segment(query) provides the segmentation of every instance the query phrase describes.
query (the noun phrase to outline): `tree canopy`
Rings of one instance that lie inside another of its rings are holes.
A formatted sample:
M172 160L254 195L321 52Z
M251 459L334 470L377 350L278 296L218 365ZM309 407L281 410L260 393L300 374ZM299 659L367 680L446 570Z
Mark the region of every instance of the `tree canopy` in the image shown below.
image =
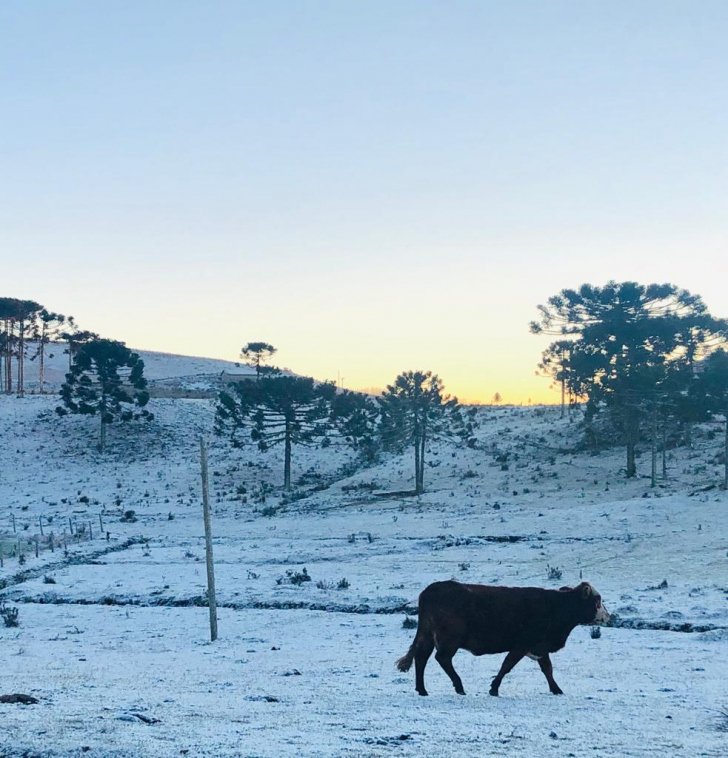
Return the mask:
M153 414L146 410L149 398L143 360L121 342L105 339L97 339L82 344L76 353L71 368L59 393L64 404L55 410L61 416L68 414L98 415L100 421L99 450L104 451L107 425L117 421L130 421L134 419L153 420Z
M565 289L539 306L540 320L531 324L532 333L557 335L559 339L546 348L540 365L556 378L563 379L568 390L576 396L588 398L588 411L594 413L601 407L608 408L627 443L627 477L636 475L635 448L640 434L640 423L649 406L654 409L656 401L685 392L695 365L719 345L726 335L728 322L711 316L701 298L671 284L642 285L634 282L610 282L602 288L586 284L577 289Z
M410 447L414 450L415 476L415 491L418 495L424 491L424 475L426 448L427 443L436 439L471 439L474 426L474 413L465 414L456 397L445 394L444 384L438 376L429 371L408 371L398 375L393 384L388 386L379 399L381 411L381 437L385 447L400 450Z
M262 375L274 373L276 369L264 365L277 352L277 348L266 342L259 341L257 342L248 342L241 350L241 358L245 360L248 365L255 368L256 372L256 379L259 380Z
M291 459L293 446L313 444L320 441L326 436L329 422L329 405L336 390L333 384L328 383L316 384L313 379L305 377L281 376L266 378L260 381L243 381L230 385L229 391L220 392L216 413L216 431L220 434L228 433L233 444L237 446L250 439L262 452L278 445L284 445L284 488L291 488Z

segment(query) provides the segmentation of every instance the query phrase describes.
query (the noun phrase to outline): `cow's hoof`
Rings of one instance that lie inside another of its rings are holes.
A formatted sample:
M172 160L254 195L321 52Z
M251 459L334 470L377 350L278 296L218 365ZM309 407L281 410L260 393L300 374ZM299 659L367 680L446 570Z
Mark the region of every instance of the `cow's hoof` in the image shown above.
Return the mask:
M421 696L428 696L428 692L424 690L417 690L418 694Z
M467 695L466 694L464 690L456 690L456 694L463 696Z
M497 697L499 696L499 692L498 689L492 688L489 690L489 694L492 696Z
M554 695L562 695L564 694L562 690L559 688L550 691Z

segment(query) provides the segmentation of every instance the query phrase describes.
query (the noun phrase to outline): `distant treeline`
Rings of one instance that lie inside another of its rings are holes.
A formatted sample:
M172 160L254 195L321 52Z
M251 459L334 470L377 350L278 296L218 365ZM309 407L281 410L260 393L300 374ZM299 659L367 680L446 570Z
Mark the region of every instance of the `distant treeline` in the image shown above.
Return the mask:
M530 325L532 333L558 337L543 353L538 372L552 379L561 392L562 416L578 407L582 409L583 445L594 451L621 442L626 446L626 477L635 477L637 444L646 440L652 452L652 485L656 482L658 454L662 453L663 476L667 476L666 449L691 443L691 426L716 416L725 416L724 485L728 487L728 320L711 316L701 298L671 284L642 285L634 282L610 282L601 288L586 284L577 289L565 289L538 307L541 317ZM291 450L297 445L348 444L370 461L382 450L412 450L414 459L415 493L423 492L427 445L438 438L475 446L476 413L445 393L443 381L430 371L403 371L378 397L344 390L333 383L286 375L267 363L278 351L268 342L250 342L241 349L241 358L255 369L255 381L240 381L222 389L217 404L215 430L237 446L251 442L263 451L280 444L284 449L284 487L291 488ZM103 449L107 424L115 420L153 419L146 407L149 399L142 360L122 343L99 338L98 334L78 329L72 317L53 312L33 301L0 297L0 387L5 393L24 392L24 360L39 360L39 385L43 393L45 346L51 341L67 341L70 369L61 391L59 414L76 413L100 416L99 448Z
M77 326L73 317L57 313L34 301L3 297L0 300L0 391L9 394L16 392L21 396L25 391L24 367L26 359L39 361L39 389L43 394L45 382L45 354L48 343L61 340L68 343L69 369L79 345L99 337L94 333L81 331Z

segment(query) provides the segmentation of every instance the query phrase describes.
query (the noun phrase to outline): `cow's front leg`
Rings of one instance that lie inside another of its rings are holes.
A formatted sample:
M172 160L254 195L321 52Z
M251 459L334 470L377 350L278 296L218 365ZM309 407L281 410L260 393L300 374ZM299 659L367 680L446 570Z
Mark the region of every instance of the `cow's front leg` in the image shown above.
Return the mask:
M538 659L539 665L547 680L551 693L555 695L562 695L563 692L554 680L553 673L553 667L549 655L547 654Z
M526 651L510 651L506 657L502 665L500 670L496 676L492 681L489 694L493 696L498 696L499 692L499 688L505 675L509 673L526 654Z

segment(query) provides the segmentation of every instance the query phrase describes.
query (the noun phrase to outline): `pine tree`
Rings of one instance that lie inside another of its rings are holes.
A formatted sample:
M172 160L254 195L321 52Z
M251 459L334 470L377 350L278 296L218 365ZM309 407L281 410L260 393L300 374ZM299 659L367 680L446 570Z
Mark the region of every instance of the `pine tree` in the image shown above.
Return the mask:
M16 380L16 390L19 395L24 395L24 365L26 353L26 346L29 336L33 334L33 330L42 306L35 301L12 298L0 298L0 320L3 324L4 373L3 378L4 391L8 394L13 392L12 358L16 358L17 369Z
M76 352L72 366L60 391L63 404L55 410L61 417L67 414L98 415L100 422L100 430L98 448L101 453L105 450L106 427L116 421L130 421L136 419L152 420L155 416L146 409L149 399L144 371L144 363L137 353L132 352L121 342L104 339L97 339L83 344Z
M70 319L66 330L59 335L61 339L67 342L68 346L66 351L69 357L69 370L71 369L75 356L82 345L100 339L99 334L86 330L79 330L73 321Z
M291 474L292 448L297 445L310 445L320 443L326 438L330 425L330 404L337 390L332 383L316 384L312 378L281 376L265 378L260 381L243 381L230 385L230 392L220 392L216 413L215 429L218 434L229 434L232 444L237 447L249 440L256 444L262 452L281 444L284 448L284 489L291 489Z
M728 490L728 351L720 349L713 353L706 359L699 377L699 383L706 398L709 409L713 413L723 415L725 426L724 449L723 457L724 473L723 488Z
M591 419L602 407L607 409L615 426L623 435L627 456L626 475L631 478L636 475L636 449L643 423L648 420L654 440L657 409L670 392L674 395L684 390L678 380L688 381L695 361L715 346L728 327L728 322L711 317L701 298L670 284L644 286L633 282L609 283L602 288L584 284L578 290L566 289L539 307L541 320L531 324L532 333L556 334L561 338L545 352L557 356L565 340L569 343L569 381L573 393L587 397L587 418Z
M330 402L330 428L327 432L327 440L340 439L347 445L358 452L365 461L371 462L376 458L379 446L378 434L378 422L380 414L379 405L374 398L359 392L344 390L335 393Z
M274 373L276 370L272 367L268 367L264 365L277 352L277 348L266 342L248 342L241 350L241 358L245 360L248 365L255 368L257 382L264 375Z
M39 363L39 392L44 395L45 375L45 355L46 345L61 336L61 329L70 326L74 326L74 319L42 308L38 314L38 318L35 328L34 339L37 343L37 350L35 355L30 360L38 359Z
M401 451L408 447L413 448L415 469L415 494L421 494L424 490L424 474L427 443L436 439L451 439L471 440L475 424L474 409L465 414L457 399L445 394L443 381L429 371L409 371L401 374L388 386L379 399L382 417L381 426L382 441L385 447Z

